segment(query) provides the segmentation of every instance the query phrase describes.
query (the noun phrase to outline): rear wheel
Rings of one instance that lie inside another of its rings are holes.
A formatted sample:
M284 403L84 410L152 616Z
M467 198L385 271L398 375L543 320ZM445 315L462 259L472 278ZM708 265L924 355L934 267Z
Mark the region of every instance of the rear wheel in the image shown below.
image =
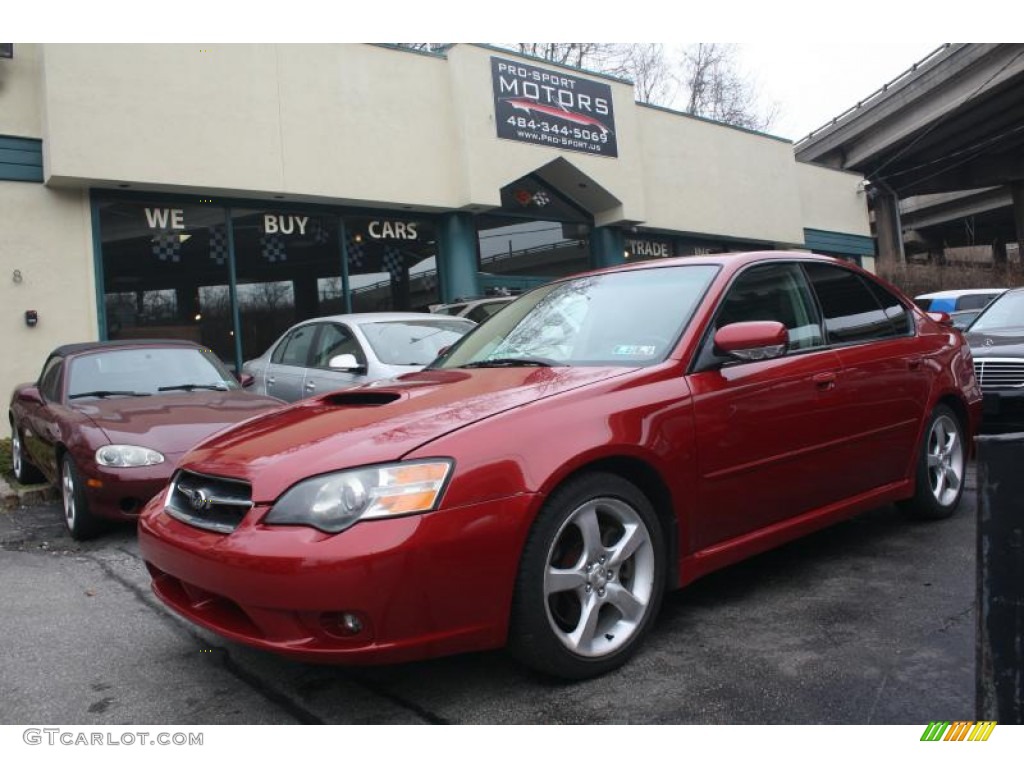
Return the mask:
M901 505L907 516L919 519L943 519L953 514L962 496L966 474L967 448L965 444L964 431L959 418L948 406L940 404L933 410L924 434L917 467L915 496Z
M90 513L80 475L70 454L64 454L61 461L61 491L65 525L72 538L79 541L94 537L101 529L100 522Z
M623 665L639 647L657 615L663 593L666 557L661 525L648 499L633 484L613 474L593 473L576 478L554 493L540 512L523 551L512 612L509 645L517 659L542 672L569 679L582 679L602 674Z
M29 462L25 455L23 439L17 424L12 423L11 451L12 455L12 469L15 479L22 484L29 484L42 482L44 478L41 472Z

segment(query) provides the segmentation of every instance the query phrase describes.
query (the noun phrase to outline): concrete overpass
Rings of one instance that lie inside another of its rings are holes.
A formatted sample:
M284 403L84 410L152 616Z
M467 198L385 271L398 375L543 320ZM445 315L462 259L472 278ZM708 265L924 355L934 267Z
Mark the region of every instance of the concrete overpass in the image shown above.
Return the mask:
M880 263L904 262L908 251L919 250L937 253L950 246L991 245L995 261L1006 260L1006 244L1024 240L1024 44L976 44L946 43L850 109L795 144L796 159L858 172L866 177L865 192L872 206Z

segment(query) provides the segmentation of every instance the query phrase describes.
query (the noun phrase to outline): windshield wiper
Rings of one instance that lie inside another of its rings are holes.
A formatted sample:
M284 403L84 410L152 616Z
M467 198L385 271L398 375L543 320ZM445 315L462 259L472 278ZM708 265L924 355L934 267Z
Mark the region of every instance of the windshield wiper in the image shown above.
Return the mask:
M468 363L458 367L463 368L511 367L528 366L551 367L563 365L563 364L553 359L531 356L526 357L514 358L511 357L487 359Z
M96 397L105 398L111 396L148 396L152 393L145 392L127 391L103 390L92 391L72 394L68 396L68 400L73 399L87 397Z
M189 383L185 384L158 387L158 391L161 392L176 390L193 391L197 389L203 389L219 391L227 391L227 387L222 384L218 385L210 384L196 384Z

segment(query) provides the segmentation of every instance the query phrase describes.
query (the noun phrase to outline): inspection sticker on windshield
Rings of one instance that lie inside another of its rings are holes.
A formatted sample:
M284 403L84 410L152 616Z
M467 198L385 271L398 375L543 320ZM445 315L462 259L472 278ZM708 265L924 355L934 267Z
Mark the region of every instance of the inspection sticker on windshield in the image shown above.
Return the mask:
M615 347L613 354L625 356L647 356L654 355L656 351L656 346L652 345L620 345Z

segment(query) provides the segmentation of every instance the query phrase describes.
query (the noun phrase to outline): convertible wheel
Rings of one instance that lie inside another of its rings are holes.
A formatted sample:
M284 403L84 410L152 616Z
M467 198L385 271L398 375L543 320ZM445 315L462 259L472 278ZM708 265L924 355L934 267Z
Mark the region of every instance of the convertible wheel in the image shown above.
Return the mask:
M12 454L12 468L15 479L20 483L25 484L37 483L43 481L43 476L36 467L29 463L24 453L24 447L21 434L16 424L12 424L11 450Z
M903 509L909 516L919 519L942 519L951 516L958 505L963 492L966 470L966 451L962 426L954 412L946 405L938 405L933 412L924 434L924 441L921 447L916 478L916 491L914 497L901 505Z
M578 477L554 493L539 514L523 552L512 611L509 644L514 655L525 664L543 672L569 679L581 679L599 675L623 665L639 646L658 613L664 587L666 555L660 523L648 499L634 485L615 475L594 473Z
M80 541L94 537L100 531L100 524L90 512L79 473L70 455L66 454L62 457L61 470L61 489L65 526L73 539Z

